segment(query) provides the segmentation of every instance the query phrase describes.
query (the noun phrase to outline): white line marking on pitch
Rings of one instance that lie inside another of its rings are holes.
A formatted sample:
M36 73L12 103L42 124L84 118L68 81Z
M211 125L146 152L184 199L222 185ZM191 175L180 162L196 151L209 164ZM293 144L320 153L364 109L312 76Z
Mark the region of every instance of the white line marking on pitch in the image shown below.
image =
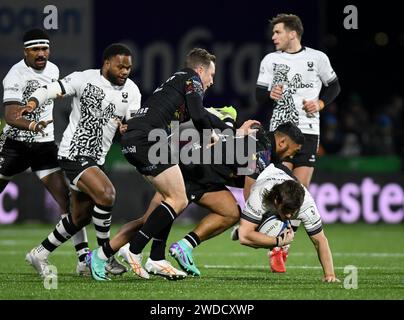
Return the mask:
M270 268L266 265L245 265L241 266L233 265L204 265L205 268L210 269L268 269ZM375 266L371 267L364 267L358 266L358 269L367 270L400 270L400 268L396 267L379 267ZM320 266L297 265L293 266L294 265L288 265L287 268L294 269L322 269L322 267ZM335 267L335 269L343 269L346 267Z

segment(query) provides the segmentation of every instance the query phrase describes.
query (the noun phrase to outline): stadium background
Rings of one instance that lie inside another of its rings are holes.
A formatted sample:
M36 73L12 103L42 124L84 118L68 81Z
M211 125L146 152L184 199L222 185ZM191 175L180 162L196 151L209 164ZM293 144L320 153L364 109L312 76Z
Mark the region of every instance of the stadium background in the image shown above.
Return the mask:
M59 65L62 77L73 71L100 67L103 48L112 42L125 42L134 51L134 70L131 77L138 85L144 98L182 64L185 52L195 46L203 46L214 52L218 58L215 85L206 98L206 106L234 105L238 108L240 122L250 117L261 118L266 114L254 103L254 88L260 61L265 54L273 49L267 20L280 12L297 13L302 19L305 29L303 44L327 52L340 80L342 91L336 102L322 112L322 130L321 153L311 189L326 223L340 222L344 223L367 222L402 223L404 219L403 159L403 85L401 80L404 69L400 57L404 50L404 31L396 26L400 16L393 4L375 5L355 2L307 1L256 1L236 5L230 1L195 3L191 1L161 2L139 2L121 1L117 4L98 1L59 1L51 1L58 8L58 29L51 31L51 60ZM54 222L58 219L57 206L32 174L27 173L17 177L0 196L0 224L37 220L47 222ZM44 1L2 0L0 4L0 78L4 77L9 68L22 58L21 36L27 28L41 25L44 17L43 8L50 3ZM153 191L125 161L120 154L119 146L115 144L108 158L107 165L111 178L117 189L117 202L113 221L124 221L142 214ZM67 122L70 101L58 101L55 108L56 137L59 141ZM359 13L359 30L344 29L344 6L355 3ZM180 219L187 220L203 215L202 211L192 205Z

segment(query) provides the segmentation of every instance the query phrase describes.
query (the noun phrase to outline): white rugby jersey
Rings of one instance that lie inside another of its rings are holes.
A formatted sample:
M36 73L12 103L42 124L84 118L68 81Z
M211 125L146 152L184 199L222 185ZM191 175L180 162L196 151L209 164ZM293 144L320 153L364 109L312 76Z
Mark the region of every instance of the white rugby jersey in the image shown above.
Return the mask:
M59 70L57 66L48 60L46 66L43 70L37 70L27 65L23 59L11 68L6 76L3 80L4 95L3 99L3 103L10 103L14 102L17 104L25 105L33 92L38 88L58 80L59 76ZM27 130L23 130L10 126L6 124L2 132L9 138L20 141L29 142L48 142L54 140L54 131L53 122L44 129L45 137L41 133L37 133ZM43 104L35 109L34 112L26 114L23 117L28 120L37 122L51 120L53 107L54 105L53 100L49 99Z
M281 169L274 166L274 164L270 164L259 176L251 191L242 214L242 218L254 223L260 224L263 216L266 212L263 206L262 200L262 196L265 190L271 190L273 186L288 180L293 180L293 178ZM314 200L308 190L303 186L305 193L304 201L295 219L301 221L306 231L310 235L315 234L322 230L322 221Z
M103 77L100 70L93 69L80 72L75 72L65 77L61 82L64 87L67 96L73 96L72 107L68 125L65 131L60 145L58 155L73 160L78 156L84 156L91 157L100 165L104 164L106 155L110 148L114 136L118 127L118 120L126 119L130 119L140 107L141 99L141 94L136 84L132 80L127 79L125 84L121 86L114 85Z
M319 112L309 116L303 109L303 100L318 100L322 85L326 86L336 78L336 75L332 68L327 55L320 51L305 47L303 49L296 53L290 53L278 51L266 55L261 62L259 75L257 81L257 85L263 87L267 87L270 92L275 85L283 84L283 94L281 99L276 102L270 125L270 131L274 131L280 124L290 121L294 123L300 128L303 133L308 134L319 135Z

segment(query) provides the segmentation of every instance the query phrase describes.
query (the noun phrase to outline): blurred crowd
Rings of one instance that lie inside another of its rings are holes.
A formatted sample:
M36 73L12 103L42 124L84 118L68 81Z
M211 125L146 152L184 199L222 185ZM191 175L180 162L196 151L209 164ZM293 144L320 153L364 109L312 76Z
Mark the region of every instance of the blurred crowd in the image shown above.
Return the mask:
M395 155L404 156L404 125L403 121L404 113L404 100L402 96L397 94L391 96L386 99L384 104L381 104L370 109L366 107L361 97L357 94L353 94L345 101L331 104L325 108L321 115L321 138L320 142L322 154L335 154L343 156L364 156L387 155Z

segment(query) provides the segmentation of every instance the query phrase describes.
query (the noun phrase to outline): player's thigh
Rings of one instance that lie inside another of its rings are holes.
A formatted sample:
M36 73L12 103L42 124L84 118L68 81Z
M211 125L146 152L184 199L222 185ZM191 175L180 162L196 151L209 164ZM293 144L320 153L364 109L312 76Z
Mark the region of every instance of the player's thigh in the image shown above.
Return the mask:
M255 179L249 176L245 176L244 188L243 189L244 200L247 200L250 194L252 186L255 184L256 180L256 177Z
M88 157L77 157L77 159L73 161L66 158L60 158L59 161L60 166L66 175L70 183L70 188L76 191L81 191L90 195L93 199L95 201L100 198L102 199L115 197L115 189L112 183L107 176L94 160Z
M174 209L177 214L181 213L183 209L187 206L188 202L186 194L185 186L182 174L180 169L178 165L175 165L165 170L155 177L151 176L147 176L147 178L154 186L159 193L160 193L164 200L166 202Z
M115 189L112 183L109 179L107 175L97 166L93 166L86 169L81 175L79 179L76 184L78 188L91 196L95 200L98 198L108 196L106 195L115 196Z
M160 194L165 198L169 197L170 198L181 197L185 196L185 187L182 174L180 169L178 165L175 165L165 170L155 177L151 176L147 176L147 178L155 187Z
M293 169L293 173L300 182L301 182L307 189L310 184L312 176L314 171L314 167L301 166Z
M230 191L226 189L227 190L222 190L218 191L205 193L197 203L201 205L211 211L224 217L237 218L240 216L240 211L236 199Z
M58 170L46 175L40 179L46 188L57 202L64 212L67 212L69 209L69 189L65 179L65 177L60 167Z

